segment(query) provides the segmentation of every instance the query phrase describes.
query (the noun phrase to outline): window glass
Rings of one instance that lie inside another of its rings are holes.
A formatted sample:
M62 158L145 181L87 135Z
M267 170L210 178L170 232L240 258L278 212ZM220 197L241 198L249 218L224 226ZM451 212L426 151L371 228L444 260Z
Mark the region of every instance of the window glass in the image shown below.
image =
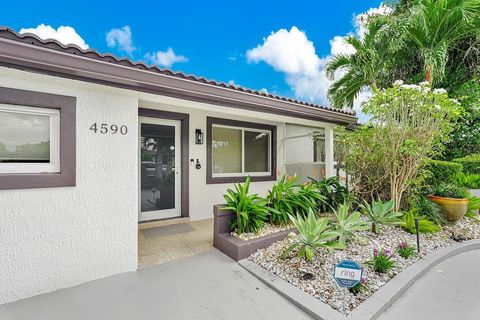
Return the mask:
M213 173L242 173L242 130L238 129L221 127L214 126L212 129L212 153Z
M270 133L249 131L245 130L244 133L245 163L245 172L269 172L269 149Z
M5 111L0 110L0 162L9 163L46 163L50 162L50 115L44 115Z

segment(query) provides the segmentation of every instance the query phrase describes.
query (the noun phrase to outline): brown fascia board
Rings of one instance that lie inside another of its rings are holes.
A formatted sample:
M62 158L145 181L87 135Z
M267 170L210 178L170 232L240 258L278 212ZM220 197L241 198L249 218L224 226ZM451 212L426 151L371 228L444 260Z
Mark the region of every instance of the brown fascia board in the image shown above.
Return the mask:
M119 64L85 57L71 53L6 38L0 37L0 65L57 76L91 82L133 90L210 104L294 117L346 125L357 122L357 118L353 115L321 108L309 106L234 90L190 80L170 76Z

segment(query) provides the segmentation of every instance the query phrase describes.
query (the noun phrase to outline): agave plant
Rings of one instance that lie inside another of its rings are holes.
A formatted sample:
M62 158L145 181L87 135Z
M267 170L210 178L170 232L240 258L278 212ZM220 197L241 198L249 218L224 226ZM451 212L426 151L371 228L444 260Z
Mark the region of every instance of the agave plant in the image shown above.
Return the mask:
M368 218L368 220L371 224L371 229L373 233L379 234L379 225L403 225L404 223L401 218L402 213L393 211L394 205L393 199L384 203L380 200L374 201L370 204L364 200L364 204L361 206L363 212Z
M337 231L331 229L329 225L329 220L326 218L317 219L313 211L310 208L307 218L305 218L298 214L296 218L290 216L290 219L295 226L298 232L294 239L294 243L290 246L282 253L281 257L284 258L295 248L299 248L298 256L304 258L308 261L311 261L320 248L327 248L330 252L334 249L342 249L345 247L334 240L340 235Z
M335 231L339 233L339 243L346 246L346 242L355 239L361 239L362 237L356 233L359 231L363 231L369 229L368 223L362 220L360 212L354 212L349 215L349 205L345 204L340 204L338 211L334 211L336 222L334 223Z
M257 232L263 228L268 215L267 201L256 194L249 195L250 181L250 177L247 178L244 184L238 183L234 184L234 190L230 189L227 189L227 194L223 195L226 202L226 206L222 207L222 210L230 210L234 212L235 216L232 220L230 228L238 234L249 232Z

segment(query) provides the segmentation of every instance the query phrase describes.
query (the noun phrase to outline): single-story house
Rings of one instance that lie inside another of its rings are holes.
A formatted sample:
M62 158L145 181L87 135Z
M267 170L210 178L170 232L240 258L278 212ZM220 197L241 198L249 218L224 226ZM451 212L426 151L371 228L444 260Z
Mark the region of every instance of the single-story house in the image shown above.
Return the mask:
M137 234L139 222L180 217L196 220L212 218L212 205L222 203L226 188L250 175L252 180L252 192L265 195L280 174L297 175L304 179L308 176L334 175L334 128L338 125L348 126L357 122L355 112L325 107L154 67L71 45L64 45L54 40L42 40L31 34L19 34L8 28L0 27L0 304L119 273L137 270Z

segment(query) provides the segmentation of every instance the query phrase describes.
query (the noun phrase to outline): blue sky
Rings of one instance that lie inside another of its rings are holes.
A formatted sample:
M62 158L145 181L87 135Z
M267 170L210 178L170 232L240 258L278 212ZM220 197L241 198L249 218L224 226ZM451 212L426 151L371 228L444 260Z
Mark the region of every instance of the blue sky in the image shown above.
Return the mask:
M17 31L23 28L35 28L42 23L56 29L61 26L70 26L90 47L102 52L109 52L119 56L127 56L135 60L146 60L150 63L165 63L173 69L225 82L232 81L236 84L255 89L264 89L268 92L326 104L325 91L328 86L322 78L322 67L332 50L331 40L338 36L344 36L349 33L358 34L359 30L354 24L355 16L379 6L381 2L371 0L301 1L136 1L124 2L95 1L93 5L85 6L83 1L5 1L0 12L0 24L8 26ZM110 34L110 47L107 43L107 34L113 29L119 29ZM168 53L168 48L172 48L174 55ZM270 41L264 42L273 32ZM334 45L342 42L334 41Z

